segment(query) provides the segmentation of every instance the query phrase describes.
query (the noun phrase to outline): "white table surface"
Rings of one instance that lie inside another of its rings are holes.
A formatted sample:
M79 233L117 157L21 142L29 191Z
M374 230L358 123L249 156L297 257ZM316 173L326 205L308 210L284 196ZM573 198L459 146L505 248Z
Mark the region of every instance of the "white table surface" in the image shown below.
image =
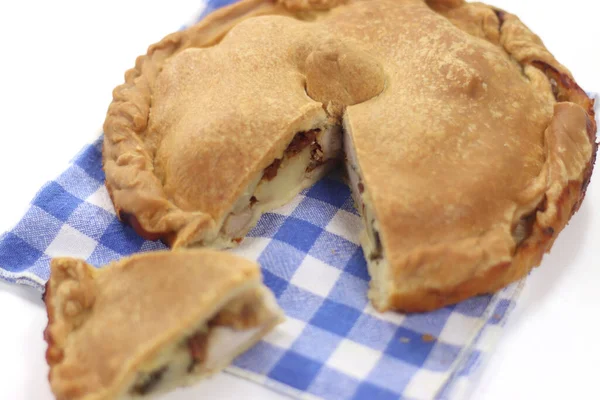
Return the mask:
M144 53L147 46L179 27L196 12L200 1L160 2L114 0L98 2L37 1L0 3L0 174L1 188L0 231L9 230L17 221L40 186L60 173L80 148L99 134L113 87L121 83L124 71L132 66L137 55ZM596 253L600 243L600 179L597 172L582 208L556 242L553 252L543 260L542 267L533 272L495 352L483 370L474 395L475 399L567 399L600 398L596 380L600 378L599 310L600 306L600 261ZM38 292L29 289L0 283L0 399L52 399L46 378L48 370L44 359L45 343L41 337L47 318ZM555 1L489 0L494 4L516 13L541 36L560 61L569 67L580 84L588 90L600 90L600 26L597 22L599 6L588 0ZM204 383L169 395L164 399L278 399L282 397L259 386L226 374L222 374Z

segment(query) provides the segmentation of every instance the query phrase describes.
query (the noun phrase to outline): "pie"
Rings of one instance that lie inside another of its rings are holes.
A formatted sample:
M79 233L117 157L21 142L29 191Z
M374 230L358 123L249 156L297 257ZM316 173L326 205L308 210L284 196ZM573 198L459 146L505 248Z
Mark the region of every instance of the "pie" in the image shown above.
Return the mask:
M126 74L125 83L117 88L105 122L104 161L106 184L119 216L146 239L161 239L174 248L197 246L229 247L240 241L262 213L285 203L336 165L345 165L354 200L365 224L361 241L371 277L369 297L378 310L428 311L483 293L493 292L526 275L540 260L581 203L592 172L596 151L593 103L538 38L516 16L487 5L456 0L246 0L211 14L195 26L172 34L150 48Z
M227 253L210 250L191 250L139 254L97 269L78 259L60 258L51 261L51 273L44 296L49 320L44 336L48 344L46 356L50 368L49 379L52 390L58 400L83 399L117 399L145 397L191 383L226 366L238 355L254 344L280 321L283 315L270 292L262 285L259 267L255 263Z

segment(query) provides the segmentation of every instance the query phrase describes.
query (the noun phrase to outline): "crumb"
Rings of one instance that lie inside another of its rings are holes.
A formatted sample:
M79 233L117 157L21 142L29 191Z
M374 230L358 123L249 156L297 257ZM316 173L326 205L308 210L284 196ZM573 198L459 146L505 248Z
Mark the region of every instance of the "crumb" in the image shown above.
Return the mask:
M424 342L432 342L436 340L436 338L430 334L423 334L422 337L421 337Z
M399 341L403 343L408 343L410 342L410 338L404 337L400 337Z
M336 254L336 250L334 249L332 249L331 252L332 254Z
M496 314L493 315L493 318L497 321L499 321L502 317L501 315L496 313Z

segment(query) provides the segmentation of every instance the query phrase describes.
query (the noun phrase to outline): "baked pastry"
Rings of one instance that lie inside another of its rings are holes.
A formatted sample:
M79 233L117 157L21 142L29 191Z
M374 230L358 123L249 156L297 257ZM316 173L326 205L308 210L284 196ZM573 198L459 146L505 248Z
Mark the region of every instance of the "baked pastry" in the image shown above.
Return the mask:
M206 250L185 251L146 253L121 260L98 270L81 260L68 258L53 259L51 263L51 276L46 286L45 299L48 315L48 324L44 335L48 345L46 356L50 368L49 379L52 390L58 400L81 399L119 399L149 396L191 383L226 366L238 355L253 345L282 319L282 314L270 292L262 285L258 265L230 254Z
M194 27L172 34L150 48L127 74L125 84L117 88L105 122L104 161L106 184L120 217L148 239L163 239L174 248L194 245L225 247L240 240L261 213L282 203L323 174L340 157L342 140L351 188L366 225L362 240L372 279L369 296L378 310L426 311L498 289L526 275L537 264L582 201L592 172L596 151L593 104L563 65L557 62L541 42L516 16L487 5L456 0L247 0L215 12Z

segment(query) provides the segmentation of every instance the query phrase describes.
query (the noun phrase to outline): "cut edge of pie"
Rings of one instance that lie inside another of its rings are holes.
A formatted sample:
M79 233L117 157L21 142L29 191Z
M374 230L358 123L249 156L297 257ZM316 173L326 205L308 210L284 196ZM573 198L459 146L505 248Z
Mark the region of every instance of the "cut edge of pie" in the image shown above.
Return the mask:
M340 126L328 123L310 130L297 132L294 137L281 156L277 157L269 166L255 176L236 202L233 208L226 216L220 226L217 237L209 242L209 247L226 248L231 247L240 242L250 229L255 226L262 214L287 204L302 190L311 186L327 174L340 158L342 149Z
M361 182L359 165L346 163L351 180L354 171L353 197L365 221L366 229L361 238L372 279L369 296L378 310L427 311L458 302L478 294L493 292L524 276L539 263L571 216L580 206L591 177L597 149L593 102L575 82L570 72L551 55L540 40L516 16L490 6L453 0L429 0L427 4L465 31L472 29L470 17L492 9L494 16L487 13L481 27L487 40L493 41L522 66L524 76L539 80L543 75L551 85L557 102L554 117L546 132L546 161L537 183L546 187L545 194L528 209L519 210L513 217L512 242L501 245L513 248L511 256L488 254L482 242L496 247L498 238L473 238L426 248L404 260L386 258L386 239L379 237L377 217L371 208L367 185ZM230 246L229 234L220 235L221 226L205 213L180 210L165 197L159 182L153 174L152 158L146 152L137 134L147 127L150 99L150 80L154 79L163 61L181 49L191 46L201 47L214 45L235 25L245 19L261 15L290 15L309 20L315 17L310 13L338 6L346 1L272 1L247 0L217 11L187 31L174 33L150 48L147 55L139 58L135 68L126 74L126 83L116 89L105 125L104 167L107 173L107 187L119 216L146 239L163 239L174 248L201 244L207 232L219 232L210 239L220 238L218 246ZM402 271L410 267L413 271L424 262L441 258L454 260L457 265L450 280L445 273L436 277L427 270L415 275L428 277L429 281L420 284L404 279ZM559 150L564 141L583 132L589 140L589 148L569 160L564 160ZM255 223L261 212L243 216L239 225L234 211L232 220L223 220L226 230L230 222L237 229L235 241ZM280 205L319 177L320 172L272 204ZM244 204L253 202L251 184L238 208L245 212ZM126 201L115 196L115 192L124 190L135 194ZM128 179L117 179L116 168L128 169ZM158 212L150 215L143 211L149 203ZM331 126L340 127L342 123L338 115ZM346 126L344 136L351 137L351 127ZM129 209L142 210L132 214Z
M534 80L541 74L548 79L557 102L554 107L554 114L544 134L546 160L540 174L530 187L524 189L522 195L528 198L536 185L546 188L532 208L519 210L513 215L512 230L512 243L500 243L504 240L490 232L481 237L464 239L416 250L403 259L390 261L386 256L385 237L381 238L378 229L379 223L371 206L368 185L362 184L358 164L352 162L351 128L346 122L344 141L346 166L353 195L366 227L361 234L361 241L371 278L369 297L376 309L383 311L392 309L410 312L425 312L462 301L479 294L492 293L526 276L533 267L540 265L543 255L549 252L560 231L566 226L573 214L579 210L591 179L598 148L596 137L597 128L593 100L579 87L568 70L558 62L544 46L540 39L515 16L502 10L478 3L448 0L426 1L441 14L446 13L451 21L459 24L463 15L469 17L485 9L492 9L497 17L497 25L490 23L485 29L493 31L489 34L493 39L497 30L497 40L509 55L519 62L525 75ZM513 250L511 255L503 260L494 259L494 251L501 256L506 245ZM404 270L413 270L420 281L406 278ZM415 268L428 264L438 272Z
M232 360L250 348L283 319L283 314L271 292L261 283L259 267L254 263L233 255L206 250L146 253L123 259L98 270L81 260L69 258L53 259L44 297L48 315L48 325L43 335L48 344L46 358L50 367L49 378L51 388L58 399L136 398L165 392L180 386L187 386L228 366Z

